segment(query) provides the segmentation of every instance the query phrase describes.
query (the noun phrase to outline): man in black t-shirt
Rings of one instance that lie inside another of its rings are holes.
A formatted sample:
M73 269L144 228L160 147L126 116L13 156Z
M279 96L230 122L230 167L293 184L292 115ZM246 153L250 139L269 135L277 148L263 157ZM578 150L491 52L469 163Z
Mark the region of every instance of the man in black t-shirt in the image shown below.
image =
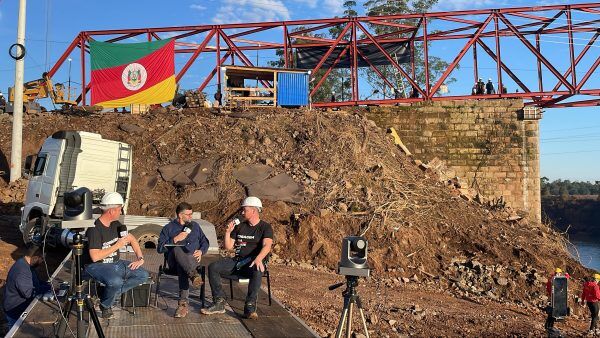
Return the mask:
M239 275L250 279L244 310L244 317L257 320L256 303L261 283L262 275L265 270L265 259L270 252L273 242L273 230L269 223L260 220L260 213L262 209L262 202L256 197L247 197L242 204L242 214L245 220L237 224L232 220L227 226L224 239L224 246L226 250L235 249L235 258L223 258L209 265L208 270L210 283L213 299L213 306L202 309L201 313L208 315L225 312L225 294L221 285L221 276L232 275Z
M89 228L86 233L88 241L88 252L91 263L85 266L85 271L94 279L105 285L104 291L100 299L100 306L103 318L107 319L114 318L112 306L116 298L121 294L147 281L148 277L148 272L140 267L144 264L144 259L139 244L133 235L127 233L126 227L118 221L124 203L121 195L116 192L109 192L104 195L101 202L102 214L95 222L95 227ZM119 259L119 249L130 244L137 258L136 262L131 262Z

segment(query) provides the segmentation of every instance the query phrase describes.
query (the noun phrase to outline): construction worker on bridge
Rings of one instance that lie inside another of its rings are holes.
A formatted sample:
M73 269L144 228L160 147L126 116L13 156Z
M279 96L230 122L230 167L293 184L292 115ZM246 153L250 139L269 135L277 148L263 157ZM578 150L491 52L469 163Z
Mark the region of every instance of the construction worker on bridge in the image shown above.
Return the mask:
M590 330L589 328L588 334L596 334L600 333L597 328L596 329L599 314L600 288L598 284L600 281L600 274L595 273L593 277L584 282L582 290L581 299L581 304L583 307L586 303L590 311L591 319Z
M486 87L486 94L490 95L491 94L496 94L496 91L493 83L491 78L489 78L487 83L486 84L485 89Z
M243 200L242 206L242 215L244 220L240 222L235 219L229 222L226 229L224 239L224 246L226 250L235 250L235 258L223 258L210 264L208 268L209 280L213 298L213 306L202 309L201 313L208 315L220 313L225 313L225 294L221 285L221 277L235 275L249 279L248 291L244 309L244 317L251 319L257 319L256 306L263 273L266 268L266 259L270 253L273 242L273 231L270 224L260 219L260 214L262 210L262 203L259 198L250 196Z

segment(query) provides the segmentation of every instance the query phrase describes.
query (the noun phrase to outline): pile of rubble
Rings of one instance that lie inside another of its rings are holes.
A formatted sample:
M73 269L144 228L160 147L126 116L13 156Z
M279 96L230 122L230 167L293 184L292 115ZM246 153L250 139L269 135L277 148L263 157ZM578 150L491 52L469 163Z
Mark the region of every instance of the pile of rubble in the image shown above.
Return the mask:
M546 226L531 224L513 217L513 211L488 205L474 196L468 198L459 179L443 177L443 163L433 161L427 164L420 163L405 153L388 133L358 112L333 111L277 110L246 111L227 115L208 109L173 109L166 108L139 115L106 113L87 116L43 114L25 116L24 153L34 153L46 137L60 128L101 133L104 138L130 143L134 150L134 173L129 210L133 214L170 216L178 202L188 200L213 224L223 224L236 213L240 202L248 194L256 194L264 199L264 219L273 224L276 240L274 252L280 260L334 269L338 264L341 238L348 235L365 235L369 241L369 259L376 277L404 282L428 282L439 280L454 263L451 257L476 257L482 265L497 268L498 264L521 268L525 263L541 272L549 271L555 266L571 266L575 275L582 276L588 272L570 258L559 236ZM497 297L521 298L521 290L531 290L533 285L512 275L506 277L511 283L498 285L501 271L494 270L479 283L475 270L457 267L452 273L461 292L484 294L489 291ZM10 144L9 123L0 125L0 151L8 155Z
M22 179L10 183L6 183L1 177L0 179L0 215L15 215L20 213L20 209L23 205L27 185L27 181Z

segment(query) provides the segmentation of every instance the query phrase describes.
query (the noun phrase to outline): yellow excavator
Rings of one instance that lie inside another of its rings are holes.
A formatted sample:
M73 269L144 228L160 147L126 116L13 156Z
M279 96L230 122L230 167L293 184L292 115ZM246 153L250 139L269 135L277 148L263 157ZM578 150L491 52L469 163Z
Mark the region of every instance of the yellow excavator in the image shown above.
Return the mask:
M34 112L44 111L46 110L37 103L37 99L50 97L53 103L57 105L63 105L63 109L77 105L76 101L71 99L70 92L65 100L65 88L63 84L59 83L53 84L51 79L44 72L42 78L24 83L23 92L23 112L33 113ZM13 112L13 107L12 102L14 102L14 87L10 87L8 93L8 100L9 102L6 106L6 112Z

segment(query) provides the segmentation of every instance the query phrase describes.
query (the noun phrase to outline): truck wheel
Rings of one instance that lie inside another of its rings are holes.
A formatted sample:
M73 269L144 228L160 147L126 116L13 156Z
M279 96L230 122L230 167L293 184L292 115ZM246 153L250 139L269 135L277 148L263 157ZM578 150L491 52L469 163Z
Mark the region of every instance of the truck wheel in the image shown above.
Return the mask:
M139 244L141 248L158 248L158 241L161 231L163 227L159 225L153 224L144 224L133 229L130 233L137 239Z
M37 245L41 244L43 240L44 220L42 217L38 216L30 219L24 229L23 234L23 240L26 245L32 243Z

